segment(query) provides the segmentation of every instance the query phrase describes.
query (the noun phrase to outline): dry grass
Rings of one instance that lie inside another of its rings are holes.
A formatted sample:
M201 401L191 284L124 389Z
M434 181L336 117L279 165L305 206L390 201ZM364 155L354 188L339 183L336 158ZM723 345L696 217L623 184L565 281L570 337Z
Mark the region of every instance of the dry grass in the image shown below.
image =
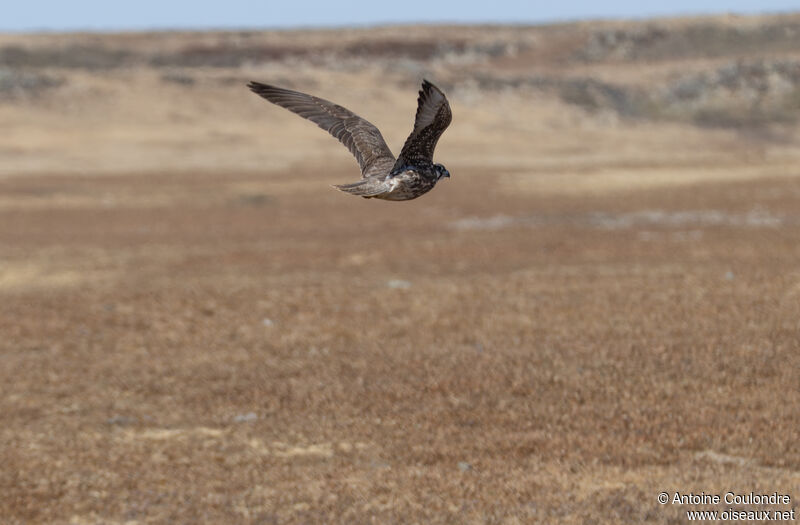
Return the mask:
M162 80L158 71L132 69L95 76L76 70L51 98L0 105L9 130L0 162L0 407L0 515L5 523L428 523L683 523L687 507L657 504L658 492L782 492L800 498L800 391L796 372L800 367L800 174L794 142L678 124L632 124L608 114L588 114L539 93L454 90L454 127L445 134L436 156L454 175L428 196L403 204L352 199L327 187L353 178L357 170L345 150L312 126L265 104L237 84L214 83L225 75L314 82L316 92L357 110L381 126L395 150L412 124L414 89L391 83L384 92L374 88L381 69L368 65L355 72L271 67L202 74L192 87Z
M2 211L0 238L6 247L2 278L3 385L3 515L20 522L309 521L608 521L679 521L679 508L658 506L657 491L798 490L797 336L800 305L798 179L768 179L565 196L509 193L482 174L463 172L422 200L401 205L353 200L328 190L313 170L300 173L314 190L272 195L256 203L230 199L227 188L258 184L249 176L158 176L185 188L184 199L158 206L37 207ZM734 214L757 208L787 219L781 226L670 221L608 228L581 219L599 211L614 217L655 208L666 211L713 210ZM107 196L137 188L143 198L157 190L150 175L91 179ZM538 216L543 222L490 229L452 228L460 218L489 217L500 209L510 217ZM51 184L22 178L5 181L3 190ZM409 280L410 289L390 289L392 279ZM87 179L60 179L60 183L79 188Z

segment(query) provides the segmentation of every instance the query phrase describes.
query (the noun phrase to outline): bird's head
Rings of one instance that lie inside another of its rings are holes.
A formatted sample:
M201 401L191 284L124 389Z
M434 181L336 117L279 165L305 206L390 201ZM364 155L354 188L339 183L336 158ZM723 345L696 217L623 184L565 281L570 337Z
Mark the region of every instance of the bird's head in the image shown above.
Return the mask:
M448 170L441 164L434 164L434 168L436 172L437 176L437 181L442 179L443 178L450 178L450 174Z

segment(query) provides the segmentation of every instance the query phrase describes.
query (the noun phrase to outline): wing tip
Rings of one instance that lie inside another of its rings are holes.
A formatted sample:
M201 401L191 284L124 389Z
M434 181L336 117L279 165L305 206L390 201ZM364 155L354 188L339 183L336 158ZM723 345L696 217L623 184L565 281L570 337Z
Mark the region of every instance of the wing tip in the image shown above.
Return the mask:
M265 98L270 98L270 96L279 95L298 94L290 90L282 88L276 86L255 81L249 81L246 86L253 92Z
M252 91L259 94L263 92L272 88L272 86L255 81L249 81L246 86Z
M427 79L423 78L421 88L419 94L424 96L424 95L429 93L433 91L438 93L444 97L444 92L438 87L433 83Z

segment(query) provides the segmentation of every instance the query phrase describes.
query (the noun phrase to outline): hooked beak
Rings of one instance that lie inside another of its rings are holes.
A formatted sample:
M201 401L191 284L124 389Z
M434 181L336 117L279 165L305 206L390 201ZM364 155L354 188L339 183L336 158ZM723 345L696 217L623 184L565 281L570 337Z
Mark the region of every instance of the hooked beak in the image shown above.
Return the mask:
M449 171L445 170L444 169L443 177L450 178L450 174Z

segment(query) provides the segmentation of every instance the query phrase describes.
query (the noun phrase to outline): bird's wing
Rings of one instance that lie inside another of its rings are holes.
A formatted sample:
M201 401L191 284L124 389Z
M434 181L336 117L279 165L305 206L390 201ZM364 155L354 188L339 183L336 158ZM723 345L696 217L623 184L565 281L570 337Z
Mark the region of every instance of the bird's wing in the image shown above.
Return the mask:
M420 161L432 162L433 154L436 145L439 138L452 121L452 114L449 104L443 92L429 81L424 80L419 95L414 129L407 139L398 158L398 163L415 164Z
M345 108L326 100L303 93L256 82L251 82L247 85L252 91L271 102L287 109L315 123L321 128L327 131L345 145L356 158L361 169L363 177L389 171L394 164L395 159L380 132L374 125Z

